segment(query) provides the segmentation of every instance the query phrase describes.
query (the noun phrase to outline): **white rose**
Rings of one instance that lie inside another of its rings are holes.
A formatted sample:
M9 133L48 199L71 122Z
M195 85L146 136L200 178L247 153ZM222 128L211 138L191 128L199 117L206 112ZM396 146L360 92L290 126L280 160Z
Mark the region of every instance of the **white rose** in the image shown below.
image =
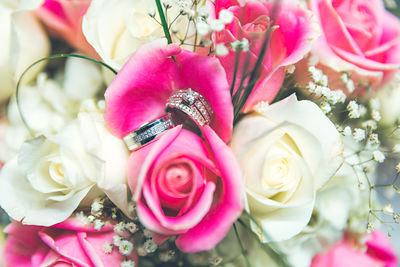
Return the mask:
M44 72L38 75L36 84L31 86L21 86L19 96L21 109L27 124L34 134L52 134L56 133L60 130L71 120L77 115L82 100L95 96L103 86L100 68L97 64L91 62L83 59L75 58L68 58L66 62L64 78L61 82L48 78ZM2 140L0 144L0 160L6 161L10 159L10 156L16 153L26 138L30 137L29 133L22 121L20 113L14 97L12 98L8 107L8 117L9 123L3 123ZM56 75L60 76L61 72Z
M135 51L141 46L158 38L163 38L165 35L162 27L158 22L159 18L154 1L144 0L92 0L91 4L83 20L83 33L88 41L104 61L118 71L134 51ZM186 34L188 23L187 16L180 16L174 23L171 29L173 29L172 37L174 41L179 42ZM172 8L168 9L168 21L171 22L177 17L180 8L174 4ZM193 36L194 30L193 22L191 22L187 36ZM155 19L149 15L149 10L154 10L155 14Z
M71 121L59 134L41 136L24 143L20 150L18 155L5 164L0 174L0 204L10 217L26 224L49 226L62 221L69 217L76 208L80 205L83 200L89 205L92 198L98 196L103 191L118 207L127 213L128 203L128 188L126 184L126 167L128 156L128 152L123 142L114 136L107 130L101 112L79 112L78 119Z
M246 182L248 211L257 219L267 233L276 241L286 240L299 233L309 223L314 206L316 193L336 172L343 162L343 145L340 135L333 124L323 113L316 104L310 101L297 101L297 96L293 95L281 101L264 108L262 112L244 118L235 128L232 143L232 148L240 161ZM256 226L253 225L253 229L263 239Z
M30 9L38 7L41 1L10 1L0 0L0 35L2 38L0 44L0 101L7 99L13 93L16 83L24 70L32 63L41 58L48 56L50 49L50 44L47 35L42 26ZM39 64L30 70L24 77L23 83L26 84L35 77L43 66L43 64Z

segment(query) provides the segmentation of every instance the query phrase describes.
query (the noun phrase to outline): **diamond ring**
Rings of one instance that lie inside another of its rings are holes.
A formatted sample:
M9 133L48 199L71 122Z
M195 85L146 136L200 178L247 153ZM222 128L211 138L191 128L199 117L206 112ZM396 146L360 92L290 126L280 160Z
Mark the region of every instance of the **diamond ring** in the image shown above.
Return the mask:
M202 127L211 123L212 117L214 113L210 105L206 99L199 93L194 91L190 88L187 89L181 89L177 91L172 95L168 98L167 102L166 107L167 112L171 112L175 115L174 122L177 124L182 123L173 112L174 111L178 110L184 113L192 119L196 124L198 126Z
M130 133L122 138L130 151L134 151L147 144L155 140L158 135L175 126L175 125L171 118L171 114L167 114L162 117L153 121L145 123L138 129Z

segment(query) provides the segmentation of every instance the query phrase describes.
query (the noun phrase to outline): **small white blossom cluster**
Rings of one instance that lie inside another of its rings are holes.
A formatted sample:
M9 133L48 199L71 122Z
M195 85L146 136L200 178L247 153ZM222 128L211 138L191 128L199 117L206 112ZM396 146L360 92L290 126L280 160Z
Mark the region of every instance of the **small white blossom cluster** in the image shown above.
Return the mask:
M197 19L196 26L197 34L201 36L203 36L207 35L212 32L220 32L224 30L226 25L232 22L232 21L234 17L233 13L227 10L224 9L219 12L219 17L218 19L214 19L208 22L206 19L208 16L209 12L205 12L202 10ZM207 16L202 16L202 15L206 15Z
M328 79L326 75L321 71L323 70L318 69L314 66L309 66L308 71L312 79L308 84L306 88L312 94L321 99L320 107L322 111L326 114L330 113L332 111L332 107L340 103L344 103L346 99L346 96L342 90L331 90L328 86Z
M354 92L355 88L354 82L350 77L348 73L343 73L340 78L340 79L345 85L345 87L350 94Z

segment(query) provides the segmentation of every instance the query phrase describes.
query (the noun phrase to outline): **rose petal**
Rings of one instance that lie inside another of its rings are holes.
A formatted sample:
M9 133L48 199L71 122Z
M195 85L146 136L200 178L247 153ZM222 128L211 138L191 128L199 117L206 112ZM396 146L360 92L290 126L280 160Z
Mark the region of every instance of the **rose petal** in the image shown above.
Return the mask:
M187 232L179 236L176 241L178 248L187 253L212 249L218 242L222 240L235 220L239 217L243 209L244 186L240 168L232 152L220 138L216 134L209 126L204 128L204 135L214 155L215 162L219 169L222 188L220 192L220 199L215 203L206 216L201 222Z

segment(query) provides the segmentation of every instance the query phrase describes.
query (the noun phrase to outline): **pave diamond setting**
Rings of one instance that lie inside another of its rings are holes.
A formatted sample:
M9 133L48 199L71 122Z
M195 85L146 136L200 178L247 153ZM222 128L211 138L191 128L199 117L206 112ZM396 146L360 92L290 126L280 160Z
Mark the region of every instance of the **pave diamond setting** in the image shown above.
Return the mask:
M161 118L145 124L138 129L130 133L123 138L127 146L130 151L136 150L146 144L156 139L158 135L175 126L171 118L170 113Z
M213 115L213 111L207 100L199 93L194 91L190 88L186 89L181 89L177 91L172 95L171 95L167 101L166 107L168 111L173 113L173 109L177 109L183 112L191 118L197 125L202 127L211 123Z

